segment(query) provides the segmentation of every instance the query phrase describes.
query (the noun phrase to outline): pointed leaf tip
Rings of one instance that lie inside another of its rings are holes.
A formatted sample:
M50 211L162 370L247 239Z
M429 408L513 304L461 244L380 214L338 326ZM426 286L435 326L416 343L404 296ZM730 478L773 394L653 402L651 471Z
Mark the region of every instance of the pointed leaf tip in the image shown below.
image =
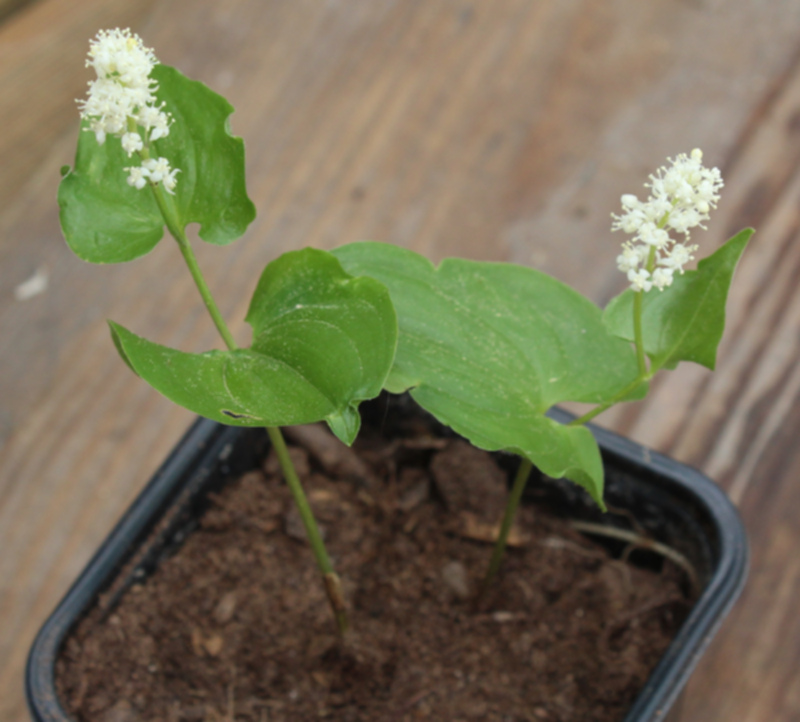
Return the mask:
M108 323L113 343L117 351L124 362L133 373L138 375L129 358L124 348L120 335L120 331L125 331L125 329L112 321L108 319L107 323Z
M332 432L347 446L351 446L355 440L360 429L361 419L357 409L349 406L339 412L331 415L325 419Z

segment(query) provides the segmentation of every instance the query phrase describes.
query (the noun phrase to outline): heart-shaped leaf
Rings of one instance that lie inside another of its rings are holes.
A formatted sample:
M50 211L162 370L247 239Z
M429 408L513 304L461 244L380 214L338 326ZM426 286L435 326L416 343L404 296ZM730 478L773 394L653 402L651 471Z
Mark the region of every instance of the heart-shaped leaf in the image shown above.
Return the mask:
M345 443L352 443L359 429L358 403L378 395L390 370L397 342L397 319L386 288L374 279L350 277L332 255L320 250L309 249L285 254L267 266L254 293L247 319L255 331L251 349L186 353L150 342L111 322L113 339L125 362L149 384L176 403L199 414L232 426L279 426L310 423L324 419Z
M629 344L610 335L602 325L600 310L584 297L548 275L522 266L447 259L437 269L420 254L378 242L347 245L333 251L350 273L371 275L388 287L398 315L400 334L395 364L386 387L395 392L410 388L414 398L426 409L479 447L491 450L506 449L527 457L545 473L555 477L565 476L582 485L601 503L603 478L599 451L589 431L581 427L565 427L545 417L545 411L554 404L566 400L602 403L631 386L638 376L636 358Z
M673 369L682 361L693 361L713 370L716 362L716 352L725 327L725 308L729 289L736 266L752 234L753 229L745 229L736 234L712 254L699 262L696 270L676 276L671 286L662 291L652 290L643 295L642 329L645 352L652 361L651 373L662 368ZM633 315L634 291L628 289L610 301L603 315L604 322L610 333L630 341L634 340Z
M199 82L190 80L170 66L156 65L151 75L159 83L156 96L173 118L169 135L152 143L151 156L168 158L171 167L180 169L175 194L170 200L181 231L190 223L200 223L199 236L210 243L224 245L241 236L255 216L255 209L245 190L244 142L230 134L229 117L234 110L226 100ZM162 237L165 223L150 187L139 189L129 186L124 168L141 164L135 155L129 159L117 137L110 137L100 146L84 121L79 135L75 166L61 181L58 196L62 229L68 243L79 258L96 263L114 263L132 260L151 251Z

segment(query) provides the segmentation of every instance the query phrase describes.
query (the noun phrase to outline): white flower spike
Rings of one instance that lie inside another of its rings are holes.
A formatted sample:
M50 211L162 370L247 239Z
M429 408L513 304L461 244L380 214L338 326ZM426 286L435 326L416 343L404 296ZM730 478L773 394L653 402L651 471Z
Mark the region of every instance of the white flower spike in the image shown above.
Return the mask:
M653 287L662 290L672 284L674 272L684 273L683 266L692 259L697 246L678 242L670 236L669 230L683 235L688 242L690 230L695 227L706 228L702 225L709 217L709 210L716 207L723 182L718 168L705 168L702 164L702 150L694 149L689 155L679 154L674 160L670 159L671 167L660 167L645 185L652 191L647 201L640 201L634 194L625 194L620 198L623 211L620 215L613 214L612 231L620 230L634 237L623 244L623 253L616 259L619 270L626 274L633 290L647 292Z
M153 184L161 182L165 190L172 194L177 183L176 176L180 169L171 169L167 160L163 158L153 161L149 159L151 143L168 135L172 118L164 109L164 104L156 106L157 83L149 76L158 61L152 49L145 47L138 35L118 28L113 30L101 30L91 42L86 66L94 68L98 79L89 82L88 98L78 101L82 119L87 121L99 145L104 144L109 135L119 137L123 149L129 157L138 152L144 160L140 168L127 167L129 185L142 190L149 182Z

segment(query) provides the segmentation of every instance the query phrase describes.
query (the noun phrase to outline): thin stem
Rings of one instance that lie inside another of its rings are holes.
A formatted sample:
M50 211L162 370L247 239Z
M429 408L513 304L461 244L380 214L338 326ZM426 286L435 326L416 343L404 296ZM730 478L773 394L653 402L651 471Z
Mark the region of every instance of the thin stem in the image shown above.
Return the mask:
M634 339L638 369L638 377L609 400L599 405L590 411L568 423L569 426L576 426L585 424L612 406L621 401L638 386L652 377L657 369L655 367L648 369L644 345L643 330L643 303L644 291L634 292L633 309L633 319ZM648 262L648 268L652 271L652 266L655 262L655 249L651 247Z
M348 627L348 622L344 600L338 575L335 572L322 539L320 532L307 498L292 463L281 430L275 427L268 427L267 431L277 455L283 471L286 482L292 494L306 531L308 540L324 579L327 593L340 632L344 633Z
M637 357L638 368L640 377L644 377L647 373L647 369L643 337L642 319L643 311L643 291L639 291L634 294L633 313L634 339Z
M218 307L207 286L201 272L188 240L184 237L177 239L180 250L193 277L206 307L213 321L229 350L235 350L237 345L220 312Z
M646 264L646 268L648 272L652 274L655 268L656 260L656 248L653 246L651 246L648 253L648 258Z
M500 568L507 544L508 536L511 528L532 468L532 462L526 458L522 458L513 486L506 504L505 511L497 541L495 543L491 559L480 591L479 598L486 592Z
M599 405L585 414L567 423L566 426L577 426L585 424L609 408L620 402L641 384L651 378L651 374L646 373L639 376L609 400Z
M169 231L175 239L206 307L215 325L229 350L237 350L237 345L206 283L189 242L181 226L177 221L173 202L160 188L151 186L158 205Z

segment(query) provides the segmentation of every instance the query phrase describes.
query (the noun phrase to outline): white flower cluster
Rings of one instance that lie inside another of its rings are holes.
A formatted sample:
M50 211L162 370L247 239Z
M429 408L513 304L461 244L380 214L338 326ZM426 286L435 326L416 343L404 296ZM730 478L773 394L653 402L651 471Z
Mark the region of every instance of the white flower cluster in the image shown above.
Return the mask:
M143 161L142 166L138 167L128 167L123 170L129 171L128 184L142 190L148 181L154 183L160 182L168 193L172 194L177 183L176 175L181 169L171 169L169 163L166 158L161 157L157 159L147 159Z
M101 30L91 42L86 65L94 68L98 79L89 82L88 99L78 101L82 119L89 120L89 129L94 132L98 143L102 145L108 135L120 137L122 147L129 157L138 152L144 158L142 165L127 168L129 185L142 189L148 182L155 183L161 182L166 192L173 193L179 169L171 169L166 158L149 159L150 143L169 134L171 116L163 110L164 104L156 106L156 82L148 76L158 62L152 49L146 48L139 37L128 29L117 30Z
M672 284L674 272L684 273L683 266L692 259L697 246L688 244L690 229L697 226L704 228L703 224L709 217L709 210L716 207L723 182L718 168L707 169L702 164L702 150L694 149L690 155L680 154L671 162L671 167L661 167L645 185L652 191L646 202L641 201L633 194L624 194L621 199L623 210L621 215L613 215L612 231L620 230L633 235L633 239L624 243L622 252L617 259L618 269L626 274L634 291L649 291L653 286L661 290ZM670 236L669 229L685 236L684 242L678 242Z

